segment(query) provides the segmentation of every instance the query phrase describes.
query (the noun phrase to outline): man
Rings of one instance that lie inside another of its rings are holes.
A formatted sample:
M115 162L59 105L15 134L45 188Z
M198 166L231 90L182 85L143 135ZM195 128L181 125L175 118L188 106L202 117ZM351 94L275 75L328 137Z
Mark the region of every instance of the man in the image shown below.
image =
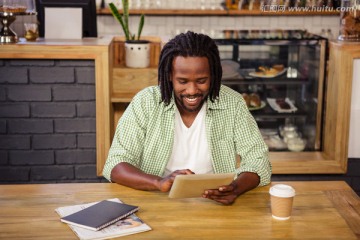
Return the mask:
M136 189L145 190L159 190L163 192L169 191L176 175L183 174L219 173L236 172L237 176L231 184L214 189L205 190L202 196L226 205L233 203L238 196L260 185L265 185L270 182L271 172L271 166L268 157L268 149L264 142L254 119L248 111L245 101L240 94L221 84L222 70L218 48L214 41L206 35L188 32L177 36L166 44L161 52L158 70L159 85L147 88L138 93L128 107L119 122L103 173L108 180ZM236 153L241 157L240 167L236 170Z

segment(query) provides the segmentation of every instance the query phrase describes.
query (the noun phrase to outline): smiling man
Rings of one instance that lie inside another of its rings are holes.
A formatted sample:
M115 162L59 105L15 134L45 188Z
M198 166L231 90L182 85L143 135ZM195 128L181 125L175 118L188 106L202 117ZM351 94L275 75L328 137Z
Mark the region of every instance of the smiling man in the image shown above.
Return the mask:
M140 190L159 190L165 192L170 190L176 175L186 174L220 173L233 172L237 174L232 183L218 188L205 190L202 196L226 205L234 202L238 196L260 185L265 185L270 182L271 172L271 166L268 157L268 149L262 138L256 123L247 108L244 100L240 94L221 84L222 70L218 49L214 41L206 35L189 32L177 36L166 44L161 52L158 73L159 85L147 88L138 93L128 107L118 124L112 145L103 172L104 176L110 181ZM240 156L241 160L240 167L237 168L236 155Z

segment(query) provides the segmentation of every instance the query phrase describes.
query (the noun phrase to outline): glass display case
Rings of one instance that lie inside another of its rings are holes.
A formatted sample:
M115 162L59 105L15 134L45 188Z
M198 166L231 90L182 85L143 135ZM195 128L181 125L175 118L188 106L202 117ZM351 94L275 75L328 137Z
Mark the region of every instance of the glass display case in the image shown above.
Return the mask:
M301 30L250 31L252 30L241 31L225 30L223 39L216 39L222 60L223 72L223 84L228 86L242 94L261 131L264 139L271 151L290 151L294 152L307 151L322 151L322 132L324 109L324 81L326 69L327 47L327 39Z

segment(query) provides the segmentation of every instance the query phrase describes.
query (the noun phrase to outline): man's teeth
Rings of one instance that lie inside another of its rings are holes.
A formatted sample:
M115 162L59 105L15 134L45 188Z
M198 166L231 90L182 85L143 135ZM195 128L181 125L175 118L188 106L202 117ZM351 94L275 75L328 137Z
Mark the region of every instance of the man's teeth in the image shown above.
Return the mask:
M195 102L197 99L197 97L191 98L186 97L187 101L191 102Z

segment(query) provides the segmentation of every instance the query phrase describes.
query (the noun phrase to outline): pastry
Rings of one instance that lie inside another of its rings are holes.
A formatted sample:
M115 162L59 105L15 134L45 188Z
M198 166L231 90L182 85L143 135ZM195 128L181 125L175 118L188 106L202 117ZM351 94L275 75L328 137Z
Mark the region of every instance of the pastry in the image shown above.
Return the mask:
M242 95L245 101L248 108L260 107L261 105L261 100L258 94L254 93L249 94L245 93L242 93Z
M282 64L276 64L271 67L279 72L283 71L284 69L284 65Z
M250 96L248 94L244 93L242 93L242 95L246 103L247 107L251 106L250 105Z
M7 6L5 5L0 8L0 12L18 13L22 13L26 11L28 9L24 6Z
M259 68L258 66L257 73L265 76L272 76L276 75L279 71L276 69L272 67L271 68L264 66L260 66Z
M252 107L260 107L261 105L261 100L258 94L252 93L251 95L250 93L250 97L249 95L250 99L249 106Z
M289 109L292 107L284 100L286 99L281 98L280 99L276 99L276 102L278 106L282 109Z

